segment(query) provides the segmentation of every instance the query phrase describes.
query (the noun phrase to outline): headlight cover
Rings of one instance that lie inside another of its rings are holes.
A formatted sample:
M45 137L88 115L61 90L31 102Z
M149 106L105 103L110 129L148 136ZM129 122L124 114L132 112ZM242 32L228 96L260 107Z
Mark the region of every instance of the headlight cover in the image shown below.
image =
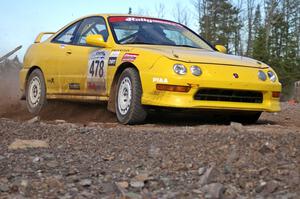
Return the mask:
M202 73L202 71L200 67L198 66L192 66L190 67L191 73L195 76L200 76Z
M174 72L179 75L185 75L187 72L187 70L185 66L181 64L175 64L173 67Z
M260 70L259 70L258 74L258 78L263 81L266 81L267 77L267 76L264 71Z
M273 71L269 71L267 72L269 79L273 82L275 82L277 79L276 75Z

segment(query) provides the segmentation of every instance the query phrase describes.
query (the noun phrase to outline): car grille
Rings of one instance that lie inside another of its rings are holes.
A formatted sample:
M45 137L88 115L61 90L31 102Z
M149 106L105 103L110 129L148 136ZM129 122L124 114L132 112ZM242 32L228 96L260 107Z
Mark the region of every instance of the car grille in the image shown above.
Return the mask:
M219 101L234 102L253 103L262 103L263 101L263 96L262 92L252 91L233 90L225 89L201 89L195 94L194 98L195 100L214 101Z

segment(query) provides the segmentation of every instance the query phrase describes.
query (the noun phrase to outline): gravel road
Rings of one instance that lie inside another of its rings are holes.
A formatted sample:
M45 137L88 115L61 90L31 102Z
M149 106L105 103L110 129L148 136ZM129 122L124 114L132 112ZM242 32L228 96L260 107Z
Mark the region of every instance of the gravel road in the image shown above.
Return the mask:
M175 120L172 116L157 114L151 117L145 125L131 126L124 126L117 123L114 116L106 111L104 105L94 104L62 103L50 103L46 109L39 118L33 118L25 111L24 103L18 101L16 97L7 94L10 100L0 99L0 198L129 198L133 199L144 198L284 198L300 198L300 104L282 103L282 112L277 114L265 113L256 125L250 125L244 126L238 123L223 124L219 122L196 120L191 121L189 117L181 116ZM1 92L5 92L6 86L2 85Z
M299 198L300 192L300 153L300 106L283 104L283 112L278 114L264 114L258 124L246 126L236 123L228 125L218 124L198 124L194 122L190 124L166 122L151 120L150 124L135 126L126 126L120 125L115 122L89 122L71 123L61 120L41 121L37 118L27 121L14 119L0 119L0 198L173 198ZM45 142L36 146L36 141Z

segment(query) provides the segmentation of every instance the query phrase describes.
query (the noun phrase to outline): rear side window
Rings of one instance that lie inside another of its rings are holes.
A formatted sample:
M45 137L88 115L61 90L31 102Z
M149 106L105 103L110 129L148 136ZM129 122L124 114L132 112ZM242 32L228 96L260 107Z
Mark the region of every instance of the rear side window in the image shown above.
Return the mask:
M72 25L67 28L57 36L53 39L53 42L58 43L67 44L71 44L73 41L75 37L76 31L78 28L81 22L82 21L78 22Z
M101 34L103 37L105 41L107 41L108 35L108 33L105 20L101 17L91 17L84 20L79 29L77 38L76 39L75 44L82 45L87 45L86 42L86 37L90 35L99 34Z

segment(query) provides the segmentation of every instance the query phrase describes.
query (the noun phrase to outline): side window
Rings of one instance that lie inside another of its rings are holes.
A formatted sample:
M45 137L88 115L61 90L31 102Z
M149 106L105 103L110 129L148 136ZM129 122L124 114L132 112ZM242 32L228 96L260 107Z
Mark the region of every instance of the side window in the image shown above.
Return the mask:
M72 25L67 28L61 33L53 39L53 42L67 44L73 43L72 42L75 37L76 31L81 22L82 21L78 22Z
M108 32L106 26L105 20L101 17L93 17L85 19L80 27L78 35L78 38L76 38L76 42L75 43L79 45L87 45L86 42L86 37L90 35L97 34L101 34L106 42L108 37Z

